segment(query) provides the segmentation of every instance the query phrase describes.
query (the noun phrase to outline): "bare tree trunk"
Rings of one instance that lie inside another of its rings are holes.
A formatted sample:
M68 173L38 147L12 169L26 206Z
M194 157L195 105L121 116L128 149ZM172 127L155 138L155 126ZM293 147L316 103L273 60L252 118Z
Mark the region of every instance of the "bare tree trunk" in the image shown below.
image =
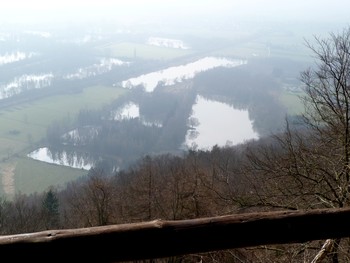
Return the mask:
M340 242L341 239L337 239L335 240L334 241L334 245L333 245L331 253L332 253L332 259L333 263L339 263L339 255L338 251Z

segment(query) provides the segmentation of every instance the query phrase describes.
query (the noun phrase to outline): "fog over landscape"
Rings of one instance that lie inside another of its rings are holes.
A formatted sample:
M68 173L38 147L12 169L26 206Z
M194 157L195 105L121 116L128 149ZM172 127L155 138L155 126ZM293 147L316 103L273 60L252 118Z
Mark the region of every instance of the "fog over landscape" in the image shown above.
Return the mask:
M350 258L350 246L347 228L350 213L350 1L340 0L112 0L13 0L1 2L0 10L0 251L13 258L12 262L46 262L48 258L89 262L118 262L128 250L134 262L228 262L232 263L279 262L346 263ZM138 248L149 257L161 256L170 258L148 259L139 257ZM102 233L81 228L103 227ZM191 254L180 255L180 244ZM51 253L50 246L60 247ZM131 223L138 228L134 233Z
M85 1L81 0L71 1L65 0L48 2L40 0L25 1L23 0L14 0L2 4L1 15L1 20L5 22L32 23L30 22L51 23L65 22L71 21L75 22L80 21L94 21L96 18L104 21L112 20L116 21L126 19L125 23L141 22L146 19L145 23L166 18L175 19L179 16L188 18L187 24L195 23L198 18L212 18L216 17L221 19L228 16L232 19L251 20L265 19L268 20L284 20L318 22L330 20L341 22L345 22L347 15L346 9L350 6L347 1L340 0L330 1L326 0L292 1L264 0L266 1L253 0L239 1L219 0L215 1L211 0L195 0L191 1L179 0L170 0L166 1L156 0L143 1L139 0L122 1L102 0L98 1L90 0Z
M215 146L232 146L261 138L282 129L285 118L298 114L303 110L297 96L301 94L299 73L314 63L304 41L313 41L313 36L323 36L335 31L341 31L348 23L349 1L300 1L255 0L237 1L220 0L186 1L135 0L125 1L66 1L27 1L15 0L2 3L0 13L0 172L2 180L1 193L12 195L17 191L27 193L44 190L47 186L65 183L85 174L92 167L100 167L111 172L126 168L144 156L164 153L179 154L188 150L209 150ZM35 175L48 179L42 184L25 181Z

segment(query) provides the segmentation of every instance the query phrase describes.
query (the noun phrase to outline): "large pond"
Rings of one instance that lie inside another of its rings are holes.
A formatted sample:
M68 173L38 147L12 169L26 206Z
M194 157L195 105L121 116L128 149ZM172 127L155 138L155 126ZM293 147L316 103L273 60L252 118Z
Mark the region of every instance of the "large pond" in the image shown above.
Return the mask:
M197 96L196 100L196 104L193 105L193 113L188 124L193 127L188 131L184 145L186 147L204 149L209 149L216 145L220 146L233 145L239 144L252 139L256 139L260 136L253 130L253 122L249 119L249 111L236 109L227 104L212 100L208 100L201 96Z

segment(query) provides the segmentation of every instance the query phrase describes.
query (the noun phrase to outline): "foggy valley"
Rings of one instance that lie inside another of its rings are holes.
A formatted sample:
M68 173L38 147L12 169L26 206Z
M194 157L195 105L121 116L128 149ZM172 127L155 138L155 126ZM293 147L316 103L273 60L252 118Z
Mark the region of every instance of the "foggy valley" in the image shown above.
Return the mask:
M233 4L223 0L211 11L212 3L161 3L156 1L145 6L145 10L127 5L107 2L100 5L87 4L79 10L77 5L57 4L49 8L39 1L37 6L28 4L28 12L9 3L8 9L14 13L11 18L4 13L0 35L0 59L1 75L0 90L1 124L1 157L2 185L0 192L7 195L13 195L17 192L28 193L45 190L51 185L61 184L85 174L84 169L99 167L109 172L125 168L144 156L165 153L179 154L187 149L210 149L214 146L230 146L261 137L277 131L283 127L284 119L289 115L300 113L301 107L297 98L300 92L299 73L313 62L303 41L318 33L325 34L331 29L338 29L342 21L307 18L311 26L303 27L303 19L282 19L276 12L276 17L265 14L252 14L247 7L256 8L259 3ZM170 11L172 7L184 11L177 16ZM68 11L63 17L58 16L66 6ZM24 179L33 177L33 171L37 179ZM152 10L152 5L160 8ZM96 13L91 9L96 6Z
M195 196L214 198L217 194L226 205L210 203L215 209L192 210L184 205L181 216L175 213L169 219L190 218L260 207L245 205L254 199L244 176L250 177L253 170L263 174L263 165L281 165L287 162L281 155L289 151L302 148L313 140L302 140L309 132L302 123L311 111L301 98L314 95L305 85L311 87L332 82L307 82L307 70L317 69L319 56L313 47L329 43L318 40L343 32L349 25L348 13L350 4L345 1L295 1L283 2L275 0L217 1L110 1L52 1L51 5L44 1L15 1L4 3L0 11L0 194L4 200L13 200L22 195L34 197L52 191L77 198L72 189L81 182L91 182L96 174L104 176L118 185L116 192L120 200L130 200L127 206L120 205L126 212L132 201L137 206L142 198L131 194L130 189L146 194L147 174L154 172L160 179L156 194L161 184L177 183L174 189L192 187L196 189L211 185ZM115 217L113 222L153 219L164 214L152 212L165 204L152 205L149 200L147 216L145 207L138 215L130 213L124 217ZM286 165L284 172L299 168L299 165ZM315 117L315 122L305 122L316 127L321 121ZM107 224L88 219L86 224ZM232 195L245 195L247 202ZM294 160L304 156L299 151ZM297 136L290 139L295 127ZM76 227L78 221L67 224ZM239 183L243 189L234 189ZM318 158L305 157L304 161ZM160 193L158 202L165 197ZM311 168L305 164L307 174Z

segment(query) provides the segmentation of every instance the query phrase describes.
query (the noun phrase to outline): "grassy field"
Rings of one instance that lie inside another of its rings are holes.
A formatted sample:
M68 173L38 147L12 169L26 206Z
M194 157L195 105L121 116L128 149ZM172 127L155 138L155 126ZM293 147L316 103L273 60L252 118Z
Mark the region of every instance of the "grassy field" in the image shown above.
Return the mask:
M16 167L14 173L14 182L15 188L17 192L26 193L30 193L46 191L53 185L56 187L65 186L65 184L87 174L87 170L77 169L51 164L46 163L34 160L27 158L23 157L21 158L16 158Z
M51 184L62 183L76 178L84 173L84 171L43 163L28 159L26 155L31 150L39 146L39 142L46 136L46 128L54 121L70 118L73 119L81 109L95 109L109 103L127 90L113 87L95 86L84 89L81 93L49 97L29 103L24 104L8 109L0 111L0 167L1 181L0 194L7 194L16 192L27 193L44 190Z
M286 106L287 110L289 114L294 115L300 114L304 112L304 106L301 101L299 96L303 95L302 94L301 92L297 93L292 92L288 91L283 91L285 92L282 92L279 99L284 106Z
M102 46L97 48L102 54L106 54L109 56L117 57L136 58L156 60L165 60L172 59L188 55L194 52L190 50L180 49L161 47L143 44L138 43L126 42L122 43L114 43Z

